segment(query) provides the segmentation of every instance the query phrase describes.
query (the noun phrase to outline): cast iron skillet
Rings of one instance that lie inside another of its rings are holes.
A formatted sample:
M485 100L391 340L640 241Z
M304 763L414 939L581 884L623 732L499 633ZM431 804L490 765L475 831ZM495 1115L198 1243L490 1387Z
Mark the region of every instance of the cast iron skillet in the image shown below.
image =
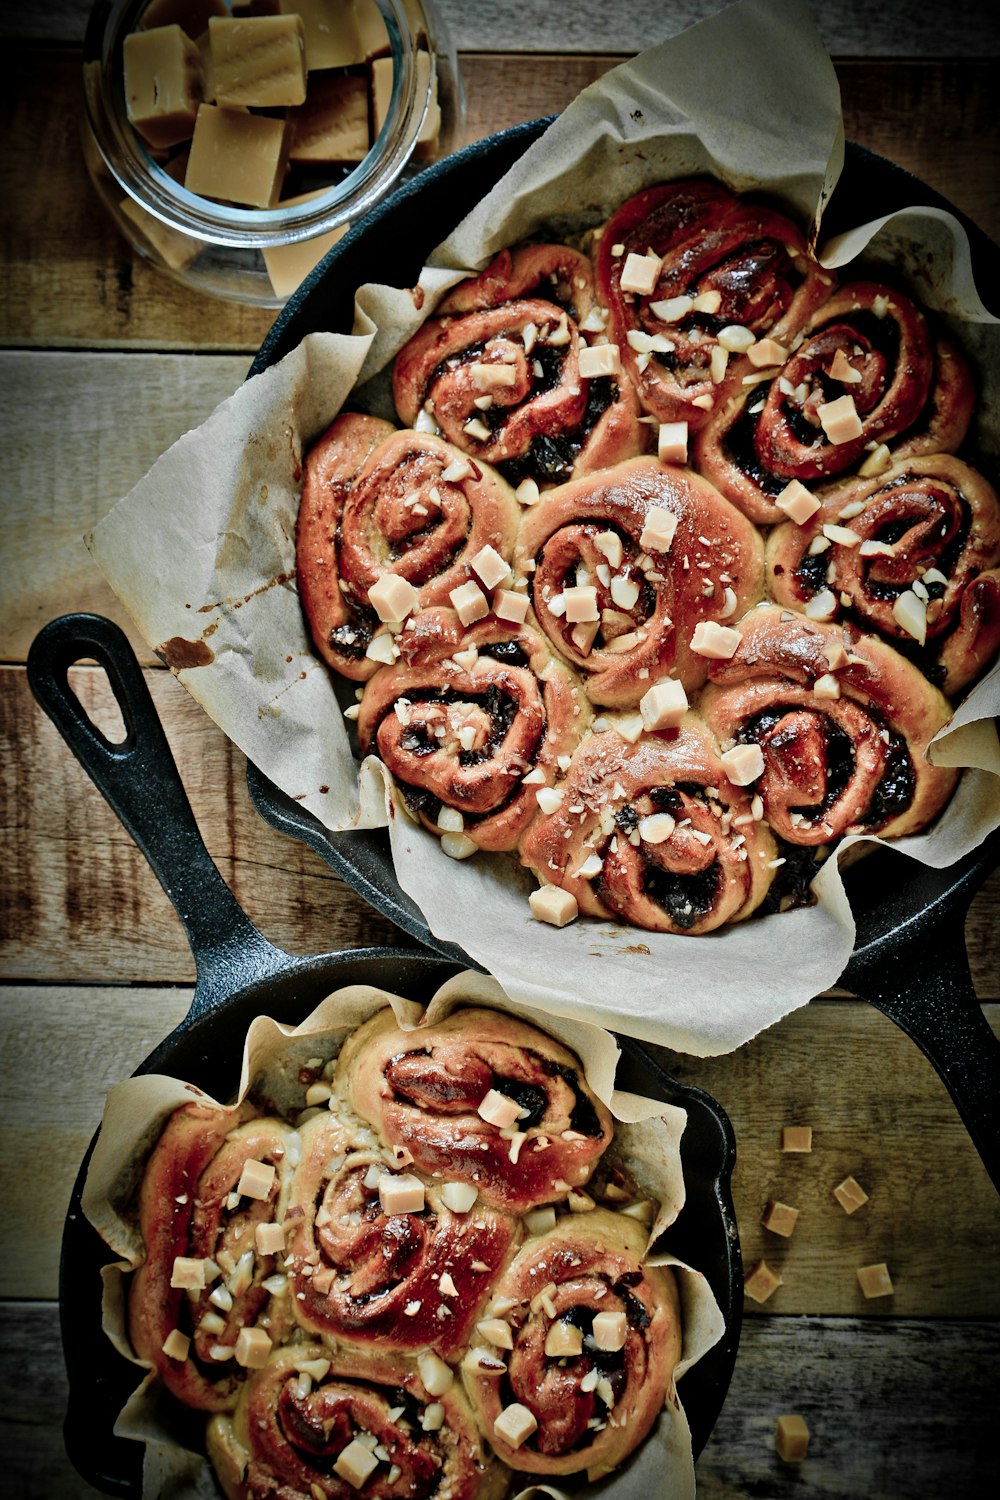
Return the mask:
M1000 1048L977 1003L964 946L963 923L972 895L1000 858L1000 834L957 865L935 872L895 852L877 853L848 875L847 884L857 922L856 950L838 984L881 1009L921 1047L946 1084L995 1184L1000 1190ZM316 330L351 331L355 288L368 281L412 285L429 253L489 190L552 121L541 118L473 144L447 158L392 194L334 247L289 302L268 335L252 367L251 375L268 368ZM332 834L250 765L249 790L259 813L276 828L311 845L338 873L381 912L425 944L454 960L471 962L458 948L433 936L419 910L397 883L385 830ZM937 193L886 159L848 142L844 170L823 219L824 236L917 203L947 210L961 220L968 233L978 288L989 298L1000 283L1000 248Z
M423 1001L462 966L426 951L379 947L294 958L269 943L244 914L210 858L198 830L137 661L121 629L101 617L79 614L56 618L40 632L28 655L28 678L35 696L147 858L183 922L196 963L197 981L189 1013L140 1066L136 1073L164 1073L192 1082L222 1100L236 1092L245 1031L258 1013L296 1024L327 994L347 984L368 983ZM663 1241L674 1254L704 1271L726 1319L724 1339L682 1380L681 1392L691 1424L695 1456L703 1449L723 1403L735 1363L742 1313L742 1261L729 1186L736 1148L728 1117L709 1095L672 1079L633 1042L622 1038L621 1086L682 1106L689 1114L681 1145L688 1202ZM69 1457L85 1479L108 1494L133 1497L141 1494L141 1446L112 1435L113 1422L137 1380L136 1367L124 1361L101 1331L100 1266L114 1258L82 1215L81 1196L93 1141L74 1185L64 1231L60 1272L61 1327L69 1380L69 1401L64 1430ZM106 670L128 731L124 742L113 744L93 725L68 683L68 668L82 659L94 659Z

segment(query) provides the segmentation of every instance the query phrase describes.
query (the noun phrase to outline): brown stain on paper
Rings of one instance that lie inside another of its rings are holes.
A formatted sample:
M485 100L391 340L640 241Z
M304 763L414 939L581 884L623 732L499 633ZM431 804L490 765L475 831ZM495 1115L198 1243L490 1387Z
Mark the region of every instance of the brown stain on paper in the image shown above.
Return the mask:
M210 665L215 659L215 653L209 648L204 639L192 641L176 636L157 647L157 653L171 670L177 672Z

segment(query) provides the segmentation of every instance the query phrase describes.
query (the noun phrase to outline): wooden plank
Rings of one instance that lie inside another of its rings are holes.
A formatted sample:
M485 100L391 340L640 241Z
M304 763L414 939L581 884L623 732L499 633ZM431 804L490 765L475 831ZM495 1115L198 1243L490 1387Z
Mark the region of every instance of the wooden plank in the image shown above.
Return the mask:
M731 1116L738 1143L734 1196L746 1264L763 1254L785 1279L765 1308L746 1303L752 1317L807 1313L866 1317L1000 1316L1000 1279L985 1269L1000 1264L1000 1215L997 1198L941 1084L917 1049L885 1019L857 1001L813 1002L729 1057L705 1060L662 1055L671 1071L712 1091ZM128 1075L187 1012L189 989L58 985L0 986L0 1182L9 1211L0 1225L0 1297L50 1297L55 1294L59 1239L71 1188L111 1084ZM855 1279L856 1266L887 1260L897 1289L894 1297L865 1303ZM759 1227L762 1206L773 1195L801 1210L793 1238L785 1241ZM781 1156L776 1145L782 1123L812 1123L815 1149L809 1156ZM829 1191L850 1171L871 1195L865 1208L847 1218ZM46 1189L42 1196L24 1161L45 1162ZM1000 1006L991 1006L990 1018L1000 1030Z
M187 430L200 424L245 378L248 362L245 356L0 352L0 444L9 495L20 499L5 511L2 544L6 605L0 636L0 659L23 661L36 631L55 613L82 610L108 615L126 628L143 661L155 660L89 556L82 534L104 516L171 444ZM53 443L53 425L59 430L56 449Z
M0 734L8 747L1 772L5 785L0 906L9 940L5 946L3 974L14 978L143 982L192 982L194 968L180 924L149 866L30 695L23 669L1 668L0 673ZM169 673L150 671L147 679L208 849L247 913L277 945L301 953L405 940L393 924L378 916L307 847L268 828L253 808L245 786L245 760ZM110 700L107 681L98 669L81 669L74 681L84 704Z
M858 1002L818 999L730 1055L699 1060L652 1048L669 1072L712 1093L730 1115L738 1144L733 1190L745 1267L750 1268L762 1257L785 1281L764 1306L764 1313L854 1314L877 1318L1000 1314L1000 1288L985 1267L1000 1264L1000 1206L990 1180L937 1074L912 1042L880 1013ZM886 1261L896 1290L892 1297L865 1301L855 1277L857 1266ZM763 1228L759 1220L769 1199L777 1199L801 1211L794 1232L787 1240ZM832 1187L853 1174L871 1200L852 1215L846 1215L832 1196ZM787 1155L779 1150L779 1132L785 1123L813 1126L813 1151ZM985 1008L995 1034L1000 1034L1000 1005ZM747 1313L755 1317L762 1308L748 1300Z
M746 1326L727 1402L696 1470L699 1500L746 1500L754 1495L772 1500L922 1500L941 1493L953 1500L984 1500L995 1477L995 1324L904 1321L892 1325L817 1318L757 1320ZM10 1493L21 1500L91 1500L96 1492L74 1471L62 1450L61 1425L67 1391L54 1304L32 1302L4 1305L0 1312L0 1389L3 1399L0 1433ZM776 1415L793 1410L806 1416L812 1433L809 1455L800 1467L784 1467L774 1455L773 1440Z
M82 166L76 132L70 125L78 108L79 55L17 43L4 119L6 149L0 160L0 185L19 233L8 240L5 297L0 315L0 339L9 345L256 350L274 315L204 297L160 274L130 250L104 212ZM979 60L955 64L845 63L839 67L848 135L901 163L950 198L994 238L1000 238L1000 137L994 105L996 66ZM586 85L622 58L605 54L576 57L469 54L461 61L470 103L465 138L472 140L519 121L559 111ZM40 175L47 191L37 191Z
M101 980L160 983L190 981L194 971L182 930L150 868L30 695L23 668L0 668L0 741L6 746L0 778L6 809L0 839L0 904L9 934L1 973L11 978ZM271 830L253 809L245 787L245 760L170 673L149 669L147 680L209 850L249 914L274 942L300 953L397 939L397 929L369 909L310 849ZM988 880L973 902L967 928L976 990L983 998L1000 996L1000 958L995 941L1000 897L1000 871ZM114 702L102 671L80 668L73 681L89 711L108 711Z
M617 50L638 51L720 11L729 0L672 0L670 7L636 7L627 0L576 0L572 3L540 7L531 0L495 0L488 6L470 6L466 0L436 0L435 9L461 51L498 50L531 53L555 50L573 53L599 50L613 40ZM811 10L826 47L832 54L907 58L996 55L1000 52L994 8L989 0L967 0L951 8L929 7L916 0L887 0L875 7L862 0L812 0ZM6 7L0 21L0 35L67 41L82 41L90 0L22 0L18 7Z

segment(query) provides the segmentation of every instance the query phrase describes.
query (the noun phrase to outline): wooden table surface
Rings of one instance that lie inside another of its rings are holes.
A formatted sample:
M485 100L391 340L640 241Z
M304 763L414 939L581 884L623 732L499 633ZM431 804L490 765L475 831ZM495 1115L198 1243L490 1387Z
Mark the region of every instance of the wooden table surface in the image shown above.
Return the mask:
M0 1170L6 1207L0 1229L1 1455L9 1496L70 1499L94 1493L73 1471L62 1449L63 1376L56 1305L59 1239L70 1187L110 1085L129 1073L186 1012L194 974L179 922L145 863L30 696L23 663L36 629L64 610L92 609L127 623L79 539L175 437L199 422L242 380L271 315L207 300L168 281L131 253L104 216L84 176L77 137L82 0L32 1L0 20L6 66L0 170L6 216L0 361L5 609L0 616L3 729L0 885L4 934L0 1035ZM788 1496L876 1500L981 1499L995 1475L1000 1251L998 1200L935 1072L902 1033L866 1004L835 994L817 999L733 1055L704 1062L666 1055L672 1071L711 1090L731 1114L739 1145L734 1185L745 1262L766 1255L785 1283L764 1307L749 1302L730 1400L697 1469L702 1497ZM910 168L1000 240L999 42L987 5L867 7L816 3L815 12L841 79L847 135ZM401 939L313 854L262 825L247 798L243 760L131 630L210 853L246 910L272 940L297 954ZM617 59L656 39L665 7L633 8L617 0L539 7L517 0L477 8L443 4L460 47L469 103L467 138L560 108ZM995 1028L1000 1027L999 877L975 898L966 928L976 989ZM802 1469L785 1469L773 1455L774 1418L787 1410L805 1414L814 1436ZM761 1229L761 1209L773 1195L802 1209L796 1234L787 1242ZM856 1266L888 1261L896 1295L866 1303L855 1280ZM811 1122L816 1134L811 1156L782 1157L776 1143L784 1122ZM867 1188L871 1202L848 1219L829 1191L849 1171ZM94 668L78 667L74 681L97 713L107 701ZM720 8L713 0L670 7L684 22Z

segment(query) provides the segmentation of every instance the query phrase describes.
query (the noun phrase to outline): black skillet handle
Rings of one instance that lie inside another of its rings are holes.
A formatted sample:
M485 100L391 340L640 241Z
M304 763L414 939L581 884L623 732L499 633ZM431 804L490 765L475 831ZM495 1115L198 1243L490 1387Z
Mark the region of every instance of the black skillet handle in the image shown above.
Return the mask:
M197 983L190 1015L198 1014L240 986L280 970L290 962L288 956L268 942L247 918L214 865L199 832L139 664L122 629L104 617L81 613L58 617L43 628L33 642L27 660L28 679L34 695L149 862L184 926L196 963ZM92 722L68 682L68 669L83 659L95 659L107 674L128 733L121 743L111 743Z
M996 1188L1000 1192L1000 1043L987 1022L973 985L964 938L964 921L973 890L967 888L959 909L944 903L923 913L908 941L888 951L874 951L853 957L840 983L887 1015L920 1047L944 1082Z

